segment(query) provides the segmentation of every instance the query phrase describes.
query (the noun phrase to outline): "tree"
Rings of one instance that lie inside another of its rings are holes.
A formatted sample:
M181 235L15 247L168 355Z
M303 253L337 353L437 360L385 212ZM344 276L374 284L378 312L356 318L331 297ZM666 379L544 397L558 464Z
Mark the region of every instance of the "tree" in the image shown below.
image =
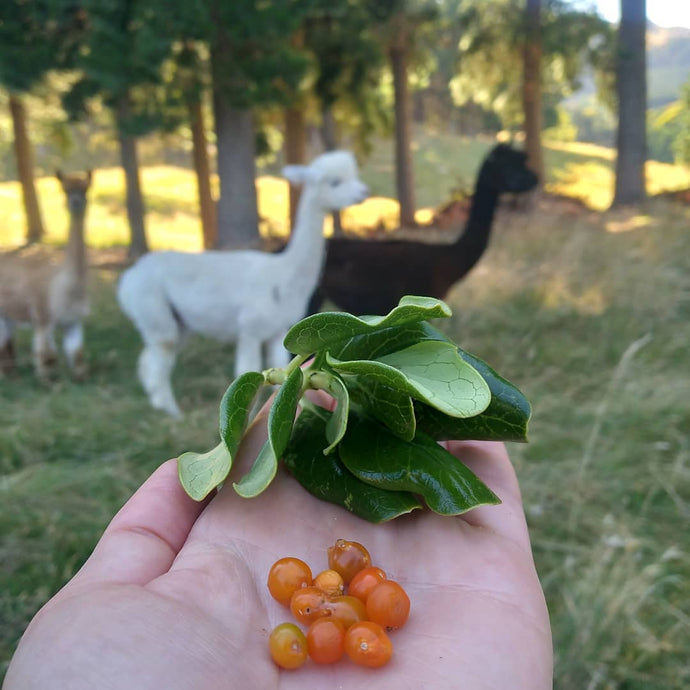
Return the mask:
M347 120L348 127L361 149L366 149L369 137L377 125L376 115L380 110L380 80L386 58L373 28L382 16L375 3L368 0L317 0L305 19L300 36L300 43L311 57L314 74L312 92L316 99L321 119L321 138L325 151L338 147L338 120ZM293 127L286 129L286 151L296 148L290 142L296 119L292 116ZM342 234L339 211L333 214L334 235Z
M540 57L541 118L546 125L557 122L557 104L577 88L585 63L605 70L606 64L598 58L609 46L611 33L607 23L595 13L578 10L563 0L541 0L539 25L536 21L536 0L530 0L528 16L526 6L513 0L485 0L479 3L467 0L462 5L459 20L465 28L459 44L459 72L450 85L456 105L473 103L500 116L502 127L515 130L526 126L526 117L530 118L529 129L534 132L537 113L533 103L525 101L525 85L536 78L533 64ZM528 73L524 73L526 50L530 36L540 38L541 50L530 50ZM528 117L525 110L525 105L533 108Z
M382 29L386 42L393 82L394 100L396 189L400 208L400 226L415 226L414 180L411 145L411 105L409 91L409 68L414 52L416 38L425 25L429 25L438 16L434 4L413 0L399 0L390 3L392 12L383 25Z
M44 234L44 227L39 203L34 181L34 169L32 148L28 133L26 110L20 96L15 93L10 93L9 100L9 105L13 126L15 158L18 176L22 192L23 203L27 227L26 238L28 243L40 241Z
M618 113L616 176L613 206L637 203L645 199L646 123L646 0L621 0L621 16L618 34L616 85Z
M236 0L230 3L219 0L204 0L207 13L213 87L213 104L218 156L218 171L221 191L218 206L218 246L222 248L255 246L258 242L258 216L255 181L256 169L255 164L256 148L255 113L260 108L289 104L297 92L308 65L307 57L293 45L292 41L310 5L309 0L266 0L259 4L250 0Z
M527 0L525 14L525 32L523 54L523 99L525 146L530 167L537 175L542 184L544 179L544 168L541 138L543 115L542 110L541 87L541 55L542 51L541 32L541 0Z
M28 120L22 94L28 92L39 83L50 69L58 68L65 64L74 47L70 40L71 31L83 24L83 16L78 8L70 4L28 3L21 0L4 0L0 5L0 84L10 91L9 103L14 133L14 146L17 170L22 192L27 228L27 238L28 242L40 240L44 232L44 228L34 182L33 159L32 149L28 132Z
M80 70L82 75L64 99L66 109L75 117L82 116L87 112L90 99L101 98L110 108L113 114L120 150L121 164L125 175L126 207L130 230L129 257L137 257L149 250L145 227L145 208L141 186L137 144L138 137L159 127L161 123L161 113L158 100L161 81L160 66L170 53L171 47L170 37L159 31L155 2L140 0L114 0L106 4L97 0L80 0L89 20L79 39L81 47L73 62L73 67Z

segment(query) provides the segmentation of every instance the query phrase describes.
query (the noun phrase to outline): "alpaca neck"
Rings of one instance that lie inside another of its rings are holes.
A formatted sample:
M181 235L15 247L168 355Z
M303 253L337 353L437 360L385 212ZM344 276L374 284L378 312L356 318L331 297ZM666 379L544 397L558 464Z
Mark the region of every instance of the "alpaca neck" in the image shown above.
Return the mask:
M296 278L303 278L311 280L313 276L320 274L325 256L325 239L323 235L323 227L325 216L325 212L318 203L316 197L316 190L309 186L305 186L302 191L296 215L296 220L289 243L284 252L285 258L297 273Z
M498 202L499 194L483 180L480 173L475 189L468 219L464 231L456 243L462 250L463 256L476 263L487 248L490 234Z
M65 254L64 267L69 270L72 274L80 279L84 279L86 272L86 251L84 237L84 225L85 215L84 211L77 212L73 211L70 214L70 221L68 241Z

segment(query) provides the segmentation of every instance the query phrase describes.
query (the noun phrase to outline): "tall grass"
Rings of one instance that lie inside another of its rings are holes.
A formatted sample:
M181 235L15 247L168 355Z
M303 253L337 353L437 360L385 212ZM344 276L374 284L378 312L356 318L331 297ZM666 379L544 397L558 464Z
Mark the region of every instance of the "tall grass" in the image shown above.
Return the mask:
M568 206L545 200L528 215L500 214L490 248L480 264L448 297L455 316L438 325L521 387L534 405L530 443L509 448L519 475L538 568L550 608L556 656L556 687L562 690L679 690L690 686L690 420L690 231L690 211L662 202L650 203L643 214L575 212ZM174 382L186 418L179 423L150 410L133 374L140 342L130 323L118 312L114 297L115 270L101 269L92 273L93 312L86 325L91 376L84 384L71 383L65 370L55 386L44 388L31 375L29 333L19 334L20 375L0 381L0 658L1 676L17 639L35 611L81 565L107 521L142 479L160 462L186 449L204 449L216 434L217 405L230 376L233 352L228 346L192 339L176 370ZM197 236L196 227L186 227L181 236Z

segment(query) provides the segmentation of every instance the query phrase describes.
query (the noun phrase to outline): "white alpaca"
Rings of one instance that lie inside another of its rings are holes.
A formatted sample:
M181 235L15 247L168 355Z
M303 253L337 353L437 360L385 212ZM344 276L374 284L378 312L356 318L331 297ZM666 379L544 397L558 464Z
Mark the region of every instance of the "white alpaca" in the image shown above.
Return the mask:
M262 346L267 347L267 366L282 367L288 362L282 342L287 330L306 313L308 301L318 282L325 258L324 219L327 213L363 201L369 191L359 179L356 162L352 153L335 150L321 155L308 166L287 166L282 173L291 183L304 185L290 242L283 252L274 254L260 251L206 251L201 253L161 252L147 254L123 274L118 290L119 304L139 330L145 345L138 362L138 374L152 406L176 416L181 415L171 387L171 376L179 346L186 331L191 331L222 341L236 341L235 375L263 369Z
M93 174L89 171L84 175L57 175L66 196L70 217L69 238L62 262L56 262L54 255L37 246L0 255L0 370L10 372L14 367L13 333L16 325L30 325L33 329L33 356L36 373L42 379L48 378L57 361L55 338L56 329L63 331L62 346L69 365L75 376L81 378L86 373L83 358L83 321L88 313L88 303L86 279L87 268L84 226L88 190Z

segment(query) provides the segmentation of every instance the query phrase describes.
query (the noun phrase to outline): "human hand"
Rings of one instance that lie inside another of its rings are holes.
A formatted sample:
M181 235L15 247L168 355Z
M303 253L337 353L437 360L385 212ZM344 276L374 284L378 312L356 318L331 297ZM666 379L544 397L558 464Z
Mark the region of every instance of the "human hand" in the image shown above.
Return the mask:
M447 446L502 498L502 505L481 507L455 519L421 511L375 526L309 495L282 471L266 492L253 500L243 500L228 486L204 506L193 502L180 488L174 459L162 465L116 515L83 568L35 617L21 641L7 673L3 690L44 690L48 688L141 690L300 689L325 688L395 690L402 688L544 690L552 686L552 652L548 614L534 565L516 477L503 444L484 442L449 442ZM270 659L267 640L272 627L292 617L270 597L266 585L268 570L278 558L291 555L305 560L316 571L326 567L326 548L340 538L362 542L372 554L372 560L406 588L413 606L405 628L393 634L394 657L382 670L364 669L346 661L328 667L308 663L296 671L280 671ZM239 474L251 464L265 438L264 424L253 424L238 457Z

